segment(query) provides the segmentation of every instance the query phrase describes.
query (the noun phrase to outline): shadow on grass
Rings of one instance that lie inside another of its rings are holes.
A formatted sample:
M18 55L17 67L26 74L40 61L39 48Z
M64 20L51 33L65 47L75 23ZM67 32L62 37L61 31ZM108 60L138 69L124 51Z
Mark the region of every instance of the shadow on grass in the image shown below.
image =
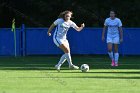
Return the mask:
M0 64L0 70L54 70L55 68L54 69L55 64L51 64L51 65L47 63L45 65L44 62L41 66L41 64L37 65L39 64L31 64L33 65L28 64L30 65L26 64L21 63L23 64L18 63L20 64L15 64L13 63L12 65L6 64ZM128 66L124 66L126 65L122 66L122 65L118 67L112 67L109 65L101 64L103 65L97 66L90 66L90 69L94 69L92 70L97 69L113 69L111 70L116 69L138 69L139 70L140 69L140 65L137 65L133 66L135 65L131 66L132 65ZM69 68L67 67L69 66L65 65L61 67L63 71L64 70L67 70ZM113 71L111 72L103 72L106 73L114 73ZM121 73L130 73L128 72L120 72ZM90 72L92 73L96 73L96 72ZM101 73L102 72L98 72L97 73ZM115 73L119 73L119 72L115 72ZM137 73L139 73L138 71Z
M91 78L95 79L93 78L100 79L140 79L140 77L133 76L131 77L125 77L111 76L78 76L64 77L59 77L61 76L57 77L59 76L55 77L55 76L50 78L76 78L79 79L77 78L81 79L80 78L82 79L87 78ZM46 77L48 76L44 77L13 77L16 78L49 78L51 77Z
M0 70L54 70L55 68L54 69L55 64L51 64L51 65L47 63L44 65L44 62L42 65L38 64L40 65L34 64L30 65L26 64L15 64L13 63L12 65L6 64L0 64ZM135 65L131 66L126 66L112 67L109 65L105 65L103 64L99 66L90 66L90 70L93 69L93 70L96 69L113 69L111 70L116 69L131 69L140 70L140 65L133 66ZM64 70L67 70L69 68L67 67L69 66L65 65L61 67L63 71ZM106 73L114 73L113 71L111 72L103 72ZM121 73L130 73L128 72L120 72ZM97 73L95 72L90 72L93 73ZM103 73L101 72L96 72L99 73ZM115 72L115 73L119 73L119 72ZM138 72L137 72L135 73L140 73Z
M46 57L42 56L40 57L33 56L29 57L21 57L17 58L9 57L11 58L5 57L0 57L0 70L54 70L54 67L57 62L59 59L59 57ZM100 59L95 57L85 57L83 60L82 57L77 57L73 59L78 61L76 62L78 63L73 63L75 64L79 66L80 66L85 63L89 65L90 67L90 69L140 69L140 63L138 62L139 60L139 58L136 59L135 62L127 61L125 61L129 59L126 58L121 62L124 63L119 65L121 66L117 67L111 67L109 62L107 61L109 60L104 60L104 58ZM68 69L68 65L66 61L65 63L62 67L62 69L68 70L66 69ZM95 73L94 71L93 73Z
M95 71L97 72L84 72L86 73L90 73L95 74L93 73L97 74L95 73L102 74L140 74L140 72L136 71L123 72L113 71L103 72L99 72ZM62 73L83 73L81 72L59 72Z

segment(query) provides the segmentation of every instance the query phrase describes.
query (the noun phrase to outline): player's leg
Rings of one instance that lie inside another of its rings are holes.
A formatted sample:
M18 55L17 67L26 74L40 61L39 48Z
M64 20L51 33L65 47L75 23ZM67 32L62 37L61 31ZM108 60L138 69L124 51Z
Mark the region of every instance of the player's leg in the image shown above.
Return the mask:
M61 68L61 66L66 60L66 56L67 55L63 54L60 59L60 60L57 65L58 66L60 66ZM66 46L65 40L58 40L58 43L59 41L61 45L57 46L62 49L61 46L62 48L65 44ZM63 51L66 51L64 53L69 51L71 50L67 50L63 48ZM67 49L69 49L68 47ZM63 44L62 45L62 43L63 43Z
M118 66L118 62L119 58L118 48L120 41L119 40L119 36L116 36L113 41L114 43L114 50L115 62L115 66Z
M66 60L65 54L63 54L60 59L57 65L55 65L55 68L58 70L56 71L60 71L60 68L61 66ZM62 43L62 40L61 40L58 38L53 38L54 43L57 45L58 48Z
M118 64L119 55L118 50L118 44L114 44L114 50L115 54L114 52L115 58L115 66L118 66Z
M112 62L111 66L112 65L113 67L115 65L113 52L112 49L113 44L111 43L109 43L107 44L108 48L108 54Z
M64 54L69 64L69 68L75 69L79 69L79 67L72 64L72 60L71 57L69 44L67 40L66 40L62 43L64 44L62 44L58 47L63 50L65 54Z
M110 65L114 66L115 65L113 52L112 49L113 43L112 45L113 42L111 37L109 36L107 36L107 42L108 50L108 54L112 62L112 64Z
M60 59L57 65L56 66L62 67L61 66L66 60L65 54L63 54Z
M70 52L70 48L68 40L65 40L65 44L69 51L69 53L71 60L72 65L69 65L69 68L72 69L79 69L79 67L74 65L73 65L71 56Z
M62 44L58 47L65 53L64 55L67 60L70 66L71 64L72 66L72 61L70 53L70 49L64 44Z

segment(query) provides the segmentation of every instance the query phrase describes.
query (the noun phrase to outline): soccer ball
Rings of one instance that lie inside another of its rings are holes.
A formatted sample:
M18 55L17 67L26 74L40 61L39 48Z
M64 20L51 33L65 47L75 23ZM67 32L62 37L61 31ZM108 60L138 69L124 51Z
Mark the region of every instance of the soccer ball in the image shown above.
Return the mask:
M82 72L86 72L89 71L89 66L86 64L82 64L81 66L81 70Z

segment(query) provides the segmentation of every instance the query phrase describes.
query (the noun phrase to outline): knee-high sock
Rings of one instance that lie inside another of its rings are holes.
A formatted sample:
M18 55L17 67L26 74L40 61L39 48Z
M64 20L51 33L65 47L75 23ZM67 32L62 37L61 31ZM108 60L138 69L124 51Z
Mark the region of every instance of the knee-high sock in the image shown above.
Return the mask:
M71 56L70 53L65 53L65 56L69 64L70 65L68 66L73 65L72 62Z
M66 61L66 59L65 54L63 54L60 59L60 60L57 65L60 66Z
M111 60L114 60L113 52L108 52L108 54Z
M119 55L119 53L115 53L115 63L118 63Z

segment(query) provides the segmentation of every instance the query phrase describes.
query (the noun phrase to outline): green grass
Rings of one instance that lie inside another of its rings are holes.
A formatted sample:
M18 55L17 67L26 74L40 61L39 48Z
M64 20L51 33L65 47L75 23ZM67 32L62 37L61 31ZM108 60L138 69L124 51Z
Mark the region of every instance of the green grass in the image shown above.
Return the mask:
M139 56L135 57L133 56L125 57L121 57L120 60L120 66L118 67L111 67L110 65L110 61L107 56L74 56L73 59L74 64L75 64L79 66L84 63L89 64L90 68L90 71L86 73L83 73L79 70L68 70L68 64L66 63L64 64L60 73L58 73L55 69L54 71L54 66L57 62L58 61L60 56L51 57L41 56L32 56L28 57L21 57L17 58L7 57L0 57L0 93L140 93L140 60Z

